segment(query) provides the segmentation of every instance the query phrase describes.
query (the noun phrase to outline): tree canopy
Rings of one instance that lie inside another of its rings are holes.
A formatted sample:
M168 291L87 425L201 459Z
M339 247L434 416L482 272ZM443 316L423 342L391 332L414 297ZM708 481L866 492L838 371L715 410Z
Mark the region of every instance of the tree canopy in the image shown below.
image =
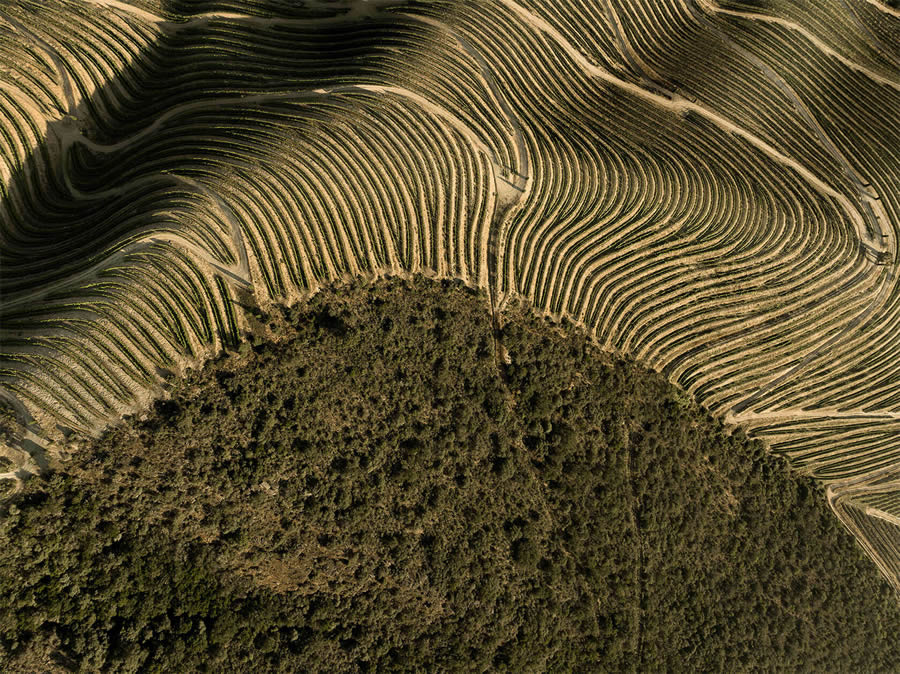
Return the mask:
M900 663L900 610L895 594L826 506L820 488L738 431L731 433L658 374L603 353L575 328L553 324L515 306L504 312L495 331L486 298L458 284L416 278L324 290L302 305L258 317L258 335L180 381L144 415L130 419L79 451L65 469L32 480L6 504L0 524L0 661L5 671L349 671L446 669L455 671L750 670L766 669L880 671Z

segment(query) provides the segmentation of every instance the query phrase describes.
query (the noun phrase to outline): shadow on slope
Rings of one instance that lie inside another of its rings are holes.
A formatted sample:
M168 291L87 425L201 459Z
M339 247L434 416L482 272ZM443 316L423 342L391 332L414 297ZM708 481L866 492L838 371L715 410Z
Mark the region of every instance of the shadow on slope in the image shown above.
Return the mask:
M144 264L142 254L157 242L174 238L194 246L213 266L213 273L230 285L242 279L228 270L238 263L239 231L215 210L222 204L215 191L216 180L228 176L227 146L241 125L239 104L233 129L205 128L208 144L190 157L177 155L178 140L197 132L192 113L217 109L217 99L256 96L321 86L329 82L367 82L378 69L377 60L390 54L394 21L370 11L388 3L372 2L364 13L348 2L299 3L261 0L250 2L163 2L161 13L165 20L159 39L58 121L50 123L45 138L13 175L0 199L0 292L4 377L11 388L3 391L23 426L41 433L12 388L19 371L34 367L34 354L43 359L37 369L55 369L45 358L60 356L47 338L73 334L75 322L91 324L100 317L90 302L103 301L109 287L96 284L110 267ZM55 22L53 6L34 12L32 25ZM231 337L220 324L213 339L230 344ZM39 450L31 453L38 464L47 463ZM150 376L158 374L163 362L149 368ZM71 74L62 75L71 86L76 86ZM145 12L159 3L142 3ZM254 303L245 291L242 304ZM75 10L60 4L56 12ZM58 428L66 435L70 429L64 424Z

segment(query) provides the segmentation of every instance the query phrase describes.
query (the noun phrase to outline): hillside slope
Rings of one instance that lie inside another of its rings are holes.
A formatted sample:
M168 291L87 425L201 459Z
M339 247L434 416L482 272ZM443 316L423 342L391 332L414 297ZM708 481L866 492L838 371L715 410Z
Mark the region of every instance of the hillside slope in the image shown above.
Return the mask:
M523 299L541 312L581 324L605 347L661 372L718 417L738 425L828 487L826 499L895 586L900 589L900 295L897 242L900 225L900 11L871 0L655 0L651 2L494 0L8 0L0 9L0 401L11 430L0 444L0 478L20 479L67 455L66 439L90 436L156 397L164 380L240 343L248 324L244 308L291 304L334 282L407 272L455 278L488 292L495 308Z
M900 661L900 607L893 591L831 513L813 479L798 476L739 431L732 435L658 374L600 352L580 331L539 320L522 307L505 311L496 353L487 297L457 284L420 279L327 289L303 305L254 319L255 340L174 383L170 398L80 450L64 472L30 479L0 521L0 658L4 671L238 671L629 671L886 671Z

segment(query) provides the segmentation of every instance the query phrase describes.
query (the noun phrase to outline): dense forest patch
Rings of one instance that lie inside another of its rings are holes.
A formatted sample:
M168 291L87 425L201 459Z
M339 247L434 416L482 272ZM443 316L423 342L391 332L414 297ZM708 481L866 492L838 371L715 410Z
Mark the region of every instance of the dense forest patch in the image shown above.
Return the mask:
M171 396L79 452L65 471L34 479L8 505L0 523L0 658L6 671L349 671L439 669L474 671L720 670L784 669L885 671L900 660L898 598L829 511L815 482L798 476L740 432L731 434L657 374L599 352L580 332L553 326L516 307L506 313L500 337L511 362L497 361L486 299L458 284L417 279L323 291L305 304L264 319L273 339L256 338L174 385Z

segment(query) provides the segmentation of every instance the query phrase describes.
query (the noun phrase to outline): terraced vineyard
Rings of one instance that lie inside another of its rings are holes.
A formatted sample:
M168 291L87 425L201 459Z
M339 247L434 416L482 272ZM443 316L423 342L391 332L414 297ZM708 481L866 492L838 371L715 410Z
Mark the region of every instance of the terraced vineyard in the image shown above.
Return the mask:
M581 324L604 346L663 372L715 414L761 438L800 469L826 482L832 506L891 581L900 589L900 289L896 273L900 210L900 11L879 0L822 0L813 12L797 1L665 0L660 2L495 0L280 2L269 0L191 2L176 0L13 0L0 9L0 149L2 235L2 392L20 422L6 446L8 479L17 479L75 446L66 437L89 434L158 395L167 377L180 374L223 348L236 348L247 328L246 306L293 302L338 279L417 273L458 278L489 291L494 308L524 296L541 312Z

